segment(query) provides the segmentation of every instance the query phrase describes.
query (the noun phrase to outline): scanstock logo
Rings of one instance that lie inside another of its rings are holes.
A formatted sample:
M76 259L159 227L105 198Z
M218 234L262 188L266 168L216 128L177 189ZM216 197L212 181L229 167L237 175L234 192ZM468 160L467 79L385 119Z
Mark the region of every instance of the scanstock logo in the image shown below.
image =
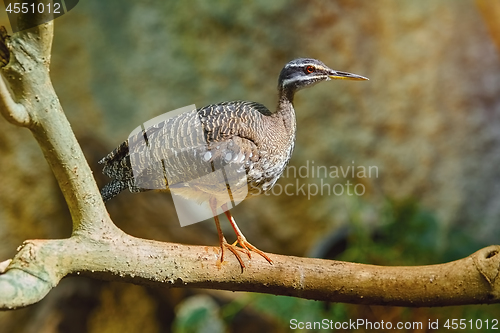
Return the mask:
M11 26L13 33L34 27L58 18L71 10L78 4L79 0L4 0L5 7Z

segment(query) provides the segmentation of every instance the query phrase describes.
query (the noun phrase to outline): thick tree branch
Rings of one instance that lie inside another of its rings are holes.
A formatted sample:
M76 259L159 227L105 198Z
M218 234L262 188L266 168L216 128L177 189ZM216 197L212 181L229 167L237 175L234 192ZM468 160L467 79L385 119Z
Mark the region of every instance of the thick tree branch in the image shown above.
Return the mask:
M276 255L272 255L275 264L271 266L260 256L255 255L245 263L247 267L242 274L238 261L232 256L217 268L219 249L214 247L191 246L138 239L125 234L117 235L110 233L97 242L76 237L63 240L39 240L27 241L10 266L8 272L15 272L17 277L25 276L24 280L18 280L11 289L10 297L0 297L0 308L18 307L26 304L11 302L15 295L30 292L30 299L38 300L32 296L34 289L42 298L47 292L47 288L55 286L61 278L69 274L80 274L107 280L118 280L147 285L162 285L168 287L189 287L258 292L299 297L309 299L351 303L406 306L441 306L500 302L500 246L493 246L480 250L466 258L448 263L436 265L408 267L385 267L327 260ZM6 290L0 283L0 295L5 295Z
M114 227L110 220L89 166L66 118L52 85L49 74L50 55L53 33L53 21L31 29L25 30L15 34L11 39L2 33L3 43L10 52L10 59L3 59L7 64L2 70L3 78L7 81L14 96L10 94L7 88L0 83L0 94L2 113L7 119L17 125L29 127L40 146L57 179L69 208L73 221L73 229L75 233L95 234L97 229L104 227Z
M272 255L273 266L255 254L243 272L234 256L229 255L224 263L218 265L218 248L190 246L138 239L125 234L114 225L108 215L89 167L61 107L49 78L50 51L54 27L50 22L37 27L17 33L10 39L3 33L0 44L0 63L5 65L2 69L2 74L10 89L0 82L0 109L3 116L15 125L27 127L32 131L52 169L67 202L73 221L73 233L70 239L56 240L32 240L25 243L11 262L0 262L0 309L12 309L32 304L40 300L68 274L83 274L102 279L127 281L139 284L185 287L196 287L269 293L338 302L416 306L435 306L500 302L500 246L493 246L483 249L464 259L446 264L415 267L383 267L342 262Z

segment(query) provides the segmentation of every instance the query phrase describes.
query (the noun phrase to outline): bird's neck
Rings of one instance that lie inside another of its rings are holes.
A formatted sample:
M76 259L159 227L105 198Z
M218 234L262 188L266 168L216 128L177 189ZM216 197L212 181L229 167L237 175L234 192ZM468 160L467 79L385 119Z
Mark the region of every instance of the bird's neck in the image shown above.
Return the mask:
M283 121L284 126L286 130L289 134L295 134L296 126L296 118L294 109L293 104L293 100L295 92L294 90L280 88L277 109L273 116L278 118Z

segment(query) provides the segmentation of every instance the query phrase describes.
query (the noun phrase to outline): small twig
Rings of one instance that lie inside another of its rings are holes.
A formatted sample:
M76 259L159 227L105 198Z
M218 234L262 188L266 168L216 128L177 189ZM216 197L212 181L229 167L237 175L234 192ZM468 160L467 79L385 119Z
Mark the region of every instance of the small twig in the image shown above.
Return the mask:
M28 127L31 123L31 119L25 107L21 104L14 101L11 93L7 87L6 83L2 77L0 77L0 113L4 116L6 120L15 125L23 127Z
M25 107L21 104L15 102L10 91L9 90L3 76L0 80L0 113L11 123L18 126L27 127L30 125L31 121L30 116ZM7 66L10 60L10 53L8 45L9 36L4 26L0 26L0 67L4 67Z
M9 260L6 260L2 262L0 262L0 274L4 273L9 265L12 261L12 259L7 259Z

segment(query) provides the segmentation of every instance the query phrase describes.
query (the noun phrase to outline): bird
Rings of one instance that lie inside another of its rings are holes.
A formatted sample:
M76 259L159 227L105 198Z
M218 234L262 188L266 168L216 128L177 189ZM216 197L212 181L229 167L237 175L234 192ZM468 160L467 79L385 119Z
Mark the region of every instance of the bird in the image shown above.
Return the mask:
M296 91L330 79L369 80L363 76L331 69L322 62L311 58L298 58L287 63L280 72L278 79L278 100L276 110L272 112L262 104L248 101L228 101L199 108L159 122L131 136L99 162L103 167L103 173L113 179L101 189L101 195L105 203L127 188L132 192L141 192L151 190L168 191L210 206L219 237L220 252L220 264L224 261L225 248L234 253L243 271L245 264L239 252L244 253L251 259L251 253L255 252L272 264L273 260L265 253L249 243L237 225L229 210L228 197L234 202L270 191L283 173L291 158L295 143L296 131L296 118L293 102ZM217 209L222 209L236 234L236 241L232 244L228 243L220 227Z

